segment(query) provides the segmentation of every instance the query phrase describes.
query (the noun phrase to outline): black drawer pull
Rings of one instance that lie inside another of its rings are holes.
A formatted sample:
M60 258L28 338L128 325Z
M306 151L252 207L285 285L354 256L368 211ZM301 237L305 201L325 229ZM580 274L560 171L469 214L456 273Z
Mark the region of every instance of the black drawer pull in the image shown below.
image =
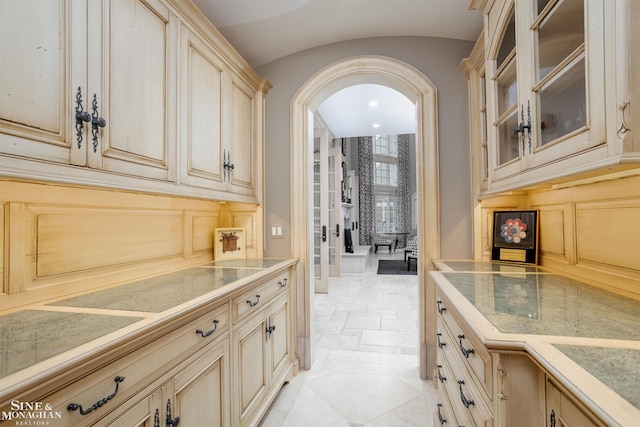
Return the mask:
M255 302L248 300L246 302L250 307L254 307L258 304L260 297L260 296L258 293L256 296Z
M462 385L465 385L465 383L462 379L458 381L460 392L460 397L462 402L466 408L468 408L473 405L475 405L475 404L474 400L468 399L465 396L462 389Z
M446 307L441 307L442 302L443 301L439 300L437 302L437 308L440 315L441 313L441 315L446 311Z
M282 288L286 287L288 279L286 278L281 281L278 281L278 284L280 288Z
M474 354L474 349L470 348L468 349L463 346L462 341L465 337L464 333L460 335L458 335L458 337L460 341L460 349L465 358L469 358L469 355Z
M437 403L438 411L438 415L439 421L441 425L446 423L448 421L442 416L441 411L442 404Z
M167 402L166 413L166 418L165 423L167 427L171 426L176 427L178 427L180 421L180 417L172 418L171 407L171 401L169 398Z
M437 365L437 369L438 377L439 381L442 383L447 380L447 378L441 374L440 370L442 367L442 365Z
M74 403L70 403L67 407L67 411L72 411L79 410L81 415L86 415L99 408L103 406L117 395L118 391L119 383L123 382L126 377L116 376L114 380L116 383L115 391L108 396L100 400L94 404L86 410L83 409L82 405Z
M441 338L442 334L438 332L437 335L438 348L439 347L441 349L446 346L446 342L441 341L440 336Z
M214 319L213 322L214 326L213 329L210 330L206 332L203 332L203 331L199 329L195 331L197 333L195 334L200 334L202 338L205 338L209 336L215 332L217 328L219 321Z

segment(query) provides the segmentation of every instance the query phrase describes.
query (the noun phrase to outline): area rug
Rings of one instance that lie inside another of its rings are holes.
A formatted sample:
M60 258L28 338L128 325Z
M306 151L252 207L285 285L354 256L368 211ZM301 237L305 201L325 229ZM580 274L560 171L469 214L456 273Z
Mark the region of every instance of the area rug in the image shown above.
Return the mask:
M407 263L402 260L379 260L377 274L392 275L417 275L416 265L415 261L411 263L411 268L412 269L408 270Z

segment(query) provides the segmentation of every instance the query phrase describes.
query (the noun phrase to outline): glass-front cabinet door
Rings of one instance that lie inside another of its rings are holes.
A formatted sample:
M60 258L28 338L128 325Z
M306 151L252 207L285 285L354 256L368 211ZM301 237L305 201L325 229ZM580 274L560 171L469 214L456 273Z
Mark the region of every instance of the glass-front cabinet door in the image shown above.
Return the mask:
M605 76L603 30L604 2L600 0L497 0L488 15L487 57L488 123L490 128L489 165L493 183L508 179L513 184L513 177L526 170L534 170L541 166L589 149L605 142L604 81ZM532 182L531 174L525 180Z

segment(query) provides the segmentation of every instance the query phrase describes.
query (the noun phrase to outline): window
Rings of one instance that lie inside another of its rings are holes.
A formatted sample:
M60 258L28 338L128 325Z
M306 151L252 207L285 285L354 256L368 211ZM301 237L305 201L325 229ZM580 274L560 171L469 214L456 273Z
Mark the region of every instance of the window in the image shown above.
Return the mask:
M384 162L375 162L375 180L374 184L382 186L397 186L397 164L388 163Z
M374 155L378 154L386 156L397 157L397 135L376 135L373 137L374 149Z
M376 194L375 201L375 229L377 233L396 231L397 226L397 203L396 196L392 195L384 195Z

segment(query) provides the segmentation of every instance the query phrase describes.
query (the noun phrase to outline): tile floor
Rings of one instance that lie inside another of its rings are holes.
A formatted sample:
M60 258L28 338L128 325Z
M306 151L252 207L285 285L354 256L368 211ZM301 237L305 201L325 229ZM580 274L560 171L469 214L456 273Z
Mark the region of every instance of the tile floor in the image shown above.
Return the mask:
M383 252L370 256L368 268L363 274L346 274L330 281L329 294L315 294L315 361L311 369L302 371L284 386L259 427L432 427L437 398L431 381L420 380L418 370L418 298L417 275L376 275L378 259L402 259L403 250L393 253Z

